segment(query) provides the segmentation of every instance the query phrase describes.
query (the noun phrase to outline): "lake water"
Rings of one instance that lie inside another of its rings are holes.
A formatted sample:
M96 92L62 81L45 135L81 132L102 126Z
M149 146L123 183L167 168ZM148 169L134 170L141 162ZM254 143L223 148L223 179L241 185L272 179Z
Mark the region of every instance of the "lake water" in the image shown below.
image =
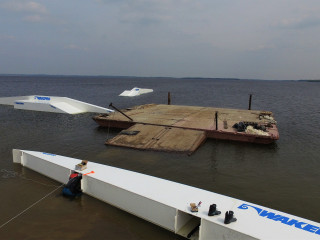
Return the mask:
M96 162L139 172L193 186L251 202L319 222L320 218L319 204L320 200L320 108L320 82L202 79L79 77L47 76L0 76L0 97L32 95L65 96L107 108L111 102L120 109L148 103L166 104L168 92L171 92L171 103L177 105L187 105L247 109L249 94L253 94L252 109L272 111L278 123L280 138L275 144L261 145L215 140L208 140L192 155L134 150L116 147L106 146L103 142L116 135L118 131L98 127L92 119L93 113L73 115L17 110L10 106L0 105L0 226L20 213L58 187L59 183L12 162L12 148L47 152ZM93 198L86 195L77 200L71 201L63 197L59 189L8 223L0 229L1 239L173 239L182 239L172 233ZM134 87L152 88L155 92L132 98L119 97L120 92Z

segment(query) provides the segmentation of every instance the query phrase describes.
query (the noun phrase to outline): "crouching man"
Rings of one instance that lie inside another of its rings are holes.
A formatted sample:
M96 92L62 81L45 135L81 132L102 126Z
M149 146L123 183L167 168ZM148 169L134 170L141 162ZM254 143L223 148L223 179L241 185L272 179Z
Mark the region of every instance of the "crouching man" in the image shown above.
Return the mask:
M81 185L82 174L77 172L74 172L70 175L68 183L64 187L62 192L64 196L70 197L74 197L79 196L82 194Z

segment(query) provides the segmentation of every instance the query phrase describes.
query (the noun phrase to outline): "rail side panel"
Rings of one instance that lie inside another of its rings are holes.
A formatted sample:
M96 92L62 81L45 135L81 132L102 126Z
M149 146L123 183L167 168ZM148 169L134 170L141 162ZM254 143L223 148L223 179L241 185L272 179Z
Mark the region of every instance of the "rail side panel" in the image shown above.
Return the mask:
M226 227L207 220L205 219L201 219L201 224L200 229L199 240L215 239L219 239L248 240L256 240L259 238L255 238L240 232L241 231L236 231L232 229L232 225Z
M70 174L70 169L66 167L44 160L46 159L39 158L24 152L22 152L21 163L22 165L42 174L57 181L62 183L66 183L68 182L68 178Z
M147 198L132 192L123 189L105 182L101 181L89 176L84 176L82 182L82 186L83 192L94 197L119 208L135 215L164 228L174 232L175 228L175 223L176 209L172 207L168 206Z

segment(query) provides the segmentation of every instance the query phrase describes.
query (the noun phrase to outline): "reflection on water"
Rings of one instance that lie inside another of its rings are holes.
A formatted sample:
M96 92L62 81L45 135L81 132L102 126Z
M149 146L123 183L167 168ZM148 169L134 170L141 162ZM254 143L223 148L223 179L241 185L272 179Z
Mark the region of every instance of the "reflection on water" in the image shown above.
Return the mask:
M97 162L139 172L190 185L259 204L313 220L319 222L320 216L318 205L320 198L319 149L318 145L320 133L319 126L319 101L318 96L320 84L295 82L239 81L177 79L124 79L44 77L0 77L0 96L14 96L39 94L48 95L65 96L105 107L112 101L118 109L146 103L166 103L167 91L171 92L172 104L209 106L247 109L249 93L253 93L252 109L269 110L274 112L278 123L280 138L278 142L270 145L258 145L208 139L192 156L170 153L143 151L107 146L103 143L117 134L118 130L101 128L91 119L94 114L67 115L61 114L16 110L8 106L0 106L0 130L1 134L0 155L0 178L1 206L0 225L6 222L59 186L57 182L12 162L11 152L13 148L48 152ZM2 239L107 239L181 239L174 234L86 195L73 201L63 198L59 189L52 194L9 223L1 229ZM154 89L153 93L131 98L117 97L121 92L135 86Z

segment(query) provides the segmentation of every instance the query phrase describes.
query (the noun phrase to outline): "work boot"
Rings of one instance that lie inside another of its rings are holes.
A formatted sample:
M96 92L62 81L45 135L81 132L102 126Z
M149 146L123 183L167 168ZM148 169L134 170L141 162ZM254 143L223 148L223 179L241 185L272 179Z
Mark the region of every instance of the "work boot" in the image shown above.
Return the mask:
M216 206L216 204L211 204L213 205L210 205L209 209L208 216L220 215L222 213L219 211L217 211Z
M230 222L235 222L237 219L233 217L234 213L233 211L229 211L229 212L227 211L225 215L225 218L224 223L227 224L232 223Z

